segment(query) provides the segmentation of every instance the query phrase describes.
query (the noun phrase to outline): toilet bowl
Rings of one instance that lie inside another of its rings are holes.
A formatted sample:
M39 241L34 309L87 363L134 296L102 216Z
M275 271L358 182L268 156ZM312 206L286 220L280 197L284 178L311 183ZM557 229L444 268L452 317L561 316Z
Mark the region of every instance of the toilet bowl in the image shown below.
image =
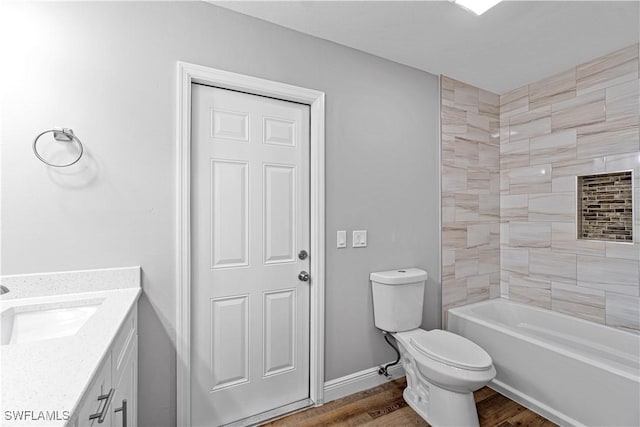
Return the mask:
M450 332L436 329L428 331L419 328L422 318L424 287L427 276L425 271L414 268L371 273L370 279L372 283L375 326L382 330L391 333L398 345L407 380L407 386L403 393L404 400L423 418L433 426L479 426L477 413L473 396L473 392L484 386L495 377L496 372L489 354L479 346L468 339Z
M398 343L407 379L407 387L403 394L405 401L419 414L433 426L479 426L473 392L484 386L495 377L496 373L489 355L476 344L462 337L446 331L415 329L410 331L401 332L392 334Z

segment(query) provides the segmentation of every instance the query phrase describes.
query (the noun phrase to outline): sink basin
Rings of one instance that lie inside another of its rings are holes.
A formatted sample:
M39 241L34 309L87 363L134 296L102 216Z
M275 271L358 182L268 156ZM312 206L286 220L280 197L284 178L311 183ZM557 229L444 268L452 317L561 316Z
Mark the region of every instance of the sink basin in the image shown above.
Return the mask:
M19 344L68 336L76 334L98 309L104 298L99 299L68 301L60 303L36 304L12 307L3 311L1 315L1 345Z

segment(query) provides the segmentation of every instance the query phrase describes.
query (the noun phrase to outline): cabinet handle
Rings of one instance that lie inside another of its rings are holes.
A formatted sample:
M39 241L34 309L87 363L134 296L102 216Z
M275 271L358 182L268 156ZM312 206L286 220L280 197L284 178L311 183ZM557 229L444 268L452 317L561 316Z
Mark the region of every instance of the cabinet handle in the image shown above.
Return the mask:
M114 409L114 412L122 412L122 427L127 427L127 400L123 398L122 404L123 405L119 408Z
M97 399L99 402L104 401L105 403L101 410L89 416L89 420L98 419L98 423L103 423L108 412L108 407L110 406L115 390L114 388L110 388L108 394L99 395Z

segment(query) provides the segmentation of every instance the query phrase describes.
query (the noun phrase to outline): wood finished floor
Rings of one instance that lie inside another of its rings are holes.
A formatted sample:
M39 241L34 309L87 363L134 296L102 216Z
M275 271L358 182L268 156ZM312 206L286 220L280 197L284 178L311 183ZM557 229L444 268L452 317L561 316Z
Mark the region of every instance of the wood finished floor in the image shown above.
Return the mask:
M406 381L404 377L374 388L342 398L319 407L307 409L265 424L263 426L277 426L288 427L309 426L428 426L430 425L407 405L402 396L402 392L406 386ZM513 401L484 386L474 394L481 427L550 427L556 425Z

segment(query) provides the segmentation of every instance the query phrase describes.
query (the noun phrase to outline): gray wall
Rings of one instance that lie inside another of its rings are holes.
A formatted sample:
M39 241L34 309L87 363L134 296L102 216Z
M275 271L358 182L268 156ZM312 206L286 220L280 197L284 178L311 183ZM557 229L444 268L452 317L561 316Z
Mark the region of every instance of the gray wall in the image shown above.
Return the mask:
M3 72L2 81L2 274L8 274L141 265L145 293L140 304L140 425L159 426L175 423L175 305L174 258L176 61L180 60L320 90L326 92L327 283L326 298L326 380L330 380L391 360L394 356L374 327L368 272L407 266L419 266L430 271L424 327L438 327L440 306L439 237L438 82L435 76L204 3L39 3L5 4L1 16ZM61 170L48 169L32 155L30 143L36 134L55 125L72 127L87 146L86 156L78 166ZM335 249L335 231L368 228L370 245L365 249Z

